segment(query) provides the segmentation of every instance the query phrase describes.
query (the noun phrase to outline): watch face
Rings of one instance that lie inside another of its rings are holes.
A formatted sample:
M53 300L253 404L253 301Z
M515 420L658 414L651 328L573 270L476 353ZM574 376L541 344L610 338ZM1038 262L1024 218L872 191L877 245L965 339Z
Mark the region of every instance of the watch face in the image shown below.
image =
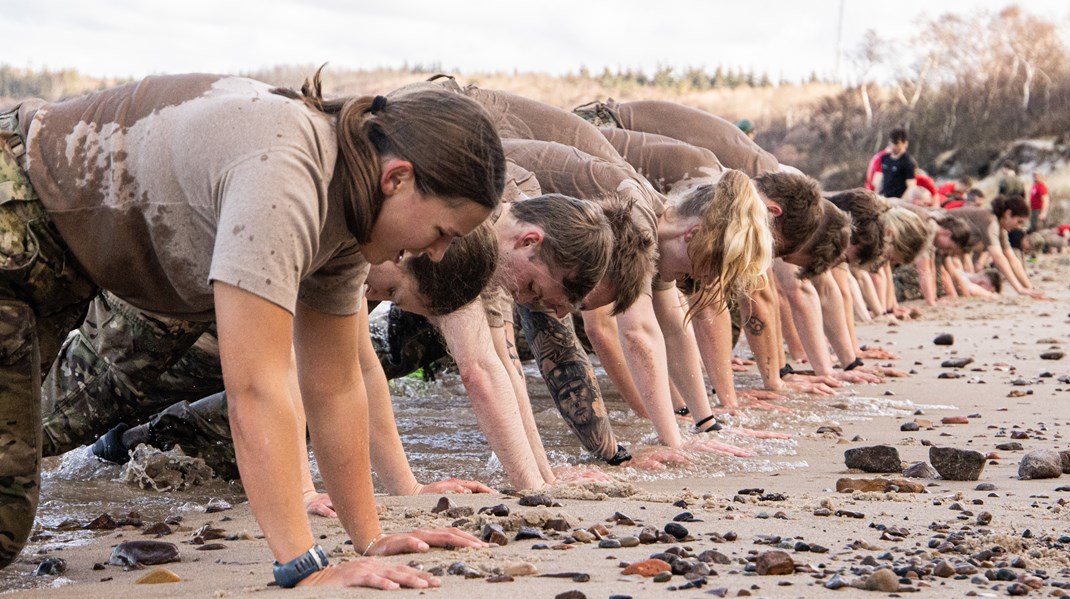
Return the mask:
M323 549L317 544L300 556L284 564L275 564L273 570L275 581L277 585L283 588L292 588L313 573L328 566L328 558Z

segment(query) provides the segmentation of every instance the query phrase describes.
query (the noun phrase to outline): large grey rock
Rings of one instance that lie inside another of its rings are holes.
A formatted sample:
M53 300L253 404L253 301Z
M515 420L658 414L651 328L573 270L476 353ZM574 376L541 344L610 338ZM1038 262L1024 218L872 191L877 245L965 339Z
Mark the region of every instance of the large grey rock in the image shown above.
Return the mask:
M1058 451L1041 449L1032 451L1024 455L1019 464L1018 476L1022 479L1047 479L1060 477L1063 471L1062 466L1062 457Z
M844 454L846 467L873 473L893 473L902 471L902 463L896 448L886 445L875 446L847 449Z
M932 446L930 450L930 462L939 474L946 480L957 480L961 481L978 480L985 464L985 455L975 451L944 447L938 447Z
M909 478L930 479L935 479L939 474L933 466L923 460L912 464L903 471L903 475Z

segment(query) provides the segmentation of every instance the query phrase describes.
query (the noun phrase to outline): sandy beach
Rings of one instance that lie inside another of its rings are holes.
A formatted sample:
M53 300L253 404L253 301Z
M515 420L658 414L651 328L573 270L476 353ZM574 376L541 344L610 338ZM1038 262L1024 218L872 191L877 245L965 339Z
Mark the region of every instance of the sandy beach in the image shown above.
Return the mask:
M722 476L670 478L646 481L624 469L614 473L622 482L560 487L546 491L553 505L524 506L516 494L449 496L457 508L434 514L440 496L379 497L384 530L456 525L479 536L487 524L498 524L509 543L481 550L433 550L425 554L384 558L442 572L440 589L398 592L454 598L495 595L501 598L701 596L808 597L914 593L931 597L1063 596L1070 589L1070 478L1019 479L1020 460L1032 450L1070 451L1070 359L1042 360L1041 353L1066 351L1070 343L1070 256L1043 256L1031 276L1056 301L1039 302L1006 295L989 302L972 300L926 310L919 320L859 324L860 343L884 346L900 356L889 363L912 375L877 385L856 385L831 398L790 399L783 404L796 409L819 403L820 421L801 423L793 433L793 453L764 459L789 462L791 467L755 473L744 467ZM165 584L136 584L156 566L133 571L105 563L116 543L157 538L141 530L154 522L97 532L82 545L55 543L54 531L42 529L8 574L8 587L28 597L122 597L223 596L266 593L297 597L366 596L374 591L317 588L285 591L269 586L271 557L245 502L215 513L188 512L161 541L176 543L181 560L161 565L182 580ZM930 447L974 450L986 456L979 479L907 478L923 492L907 493L909 483L887 491L837 493L839 479L902 479L900 473L871 473L846 468L844 451L880 445L894 447L903 466L930 460ZM312 518L320 543L336 560L356 556L336 520ZM655 577L624 573L624 567L656 554L677 573ZM52 556L66 560L66 573L25 582L39 563ZM973 358L964 368L943 367L944 360ZM853 408L865 398L866 409L883 408L871 418ZM545 538L515 540L521 526ZM951 333L954 345L934 345L935 336ZM508 516L479 510L504 505ZM918 430L901 430L914 421Z

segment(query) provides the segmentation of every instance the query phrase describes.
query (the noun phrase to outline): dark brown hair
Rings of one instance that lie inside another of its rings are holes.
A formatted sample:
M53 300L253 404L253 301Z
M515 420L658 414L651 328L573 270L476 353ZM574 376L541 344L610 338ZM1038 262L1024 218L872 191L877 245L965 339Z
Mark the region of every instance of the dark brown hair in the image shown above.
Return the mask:
M936 220L939 226L949 231L952 242L963 252L969 251L971 234L969 225L962 219L956 216L950 215L946 215Z
M982 271L982 273L989 281L995 293L999 295L1002 291L1003 277L997 269L991 268Z
M799 279L809 278L822 274L842 261L850 241L851 227L851 217L846 213L840 210L826 200L822 200L822 216L818 224L817 231L808 243L798 250L808 257L807 265L803 266L798 274Z
M598 205L593 202L574 198L560 194L545 194L538 197L508 204L513 215L518 221L539 226L544 233L538 256L547 265L554 276L561 278L568 301L575 306L590 292L606 273L613 247L613 233L606 217Z
M1006 210L1010 210L1012 215L1016 217L1030 216L1030 210L1029 205L1022 196L1016 195L1009 196L999 195L991 201L991 209L997 218L1001 218Z
M304 102L308 106L324 114L335 116L339 155L330 184L330 194L340 194L345 199L347 225L359 243L367 243L383 202L380 186L380 158L388 156L409 161L413 166L416 188L423 194L454 201L472 201L489 208L497 207L504 186L505 160L500 137L481 106L462 95L443 90L423 90L387 100L380 96L346 97L327 100L322 96L321 66L310 83L307 79L299 92L284 88L273 88L273 93Z
M773 172L763 174L753 179L756 188L765 198L778 204L782 214L774 219L774 227L776 239L775 256L782 257L796 252L814 236L822 216L822 199L817 182L813 179L797 173Z
M428 313L434 316L448 314L457 310L471 302L479 295L491 278L496 268L498 256L497 236L491 223L485 222L470 233L453 241L440 262L434 262L425 253L405 261L405 268L416 282L417 291L422 297Z
M867 269L871 269L880 265L883 260L885 241L884 228L880 216L881 211L876 194L861 188L839 192L828 199L831 203L851 216L852 227L850 243L858 248L856 266Z

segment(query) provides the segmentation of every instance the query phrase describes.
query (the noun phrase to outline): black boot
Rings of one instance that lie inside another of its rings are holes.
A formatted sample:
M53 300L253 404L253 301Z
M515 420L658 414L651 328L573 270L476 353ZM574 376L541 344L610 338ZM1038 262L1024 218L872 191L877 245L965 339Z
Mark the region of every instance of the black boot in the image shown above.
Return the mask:
M118 464L124 464L130 460L129 449L123 442L122 438L123 434L129 427L126 423L120 423L94 442L91 448L92 453L100 459Z

